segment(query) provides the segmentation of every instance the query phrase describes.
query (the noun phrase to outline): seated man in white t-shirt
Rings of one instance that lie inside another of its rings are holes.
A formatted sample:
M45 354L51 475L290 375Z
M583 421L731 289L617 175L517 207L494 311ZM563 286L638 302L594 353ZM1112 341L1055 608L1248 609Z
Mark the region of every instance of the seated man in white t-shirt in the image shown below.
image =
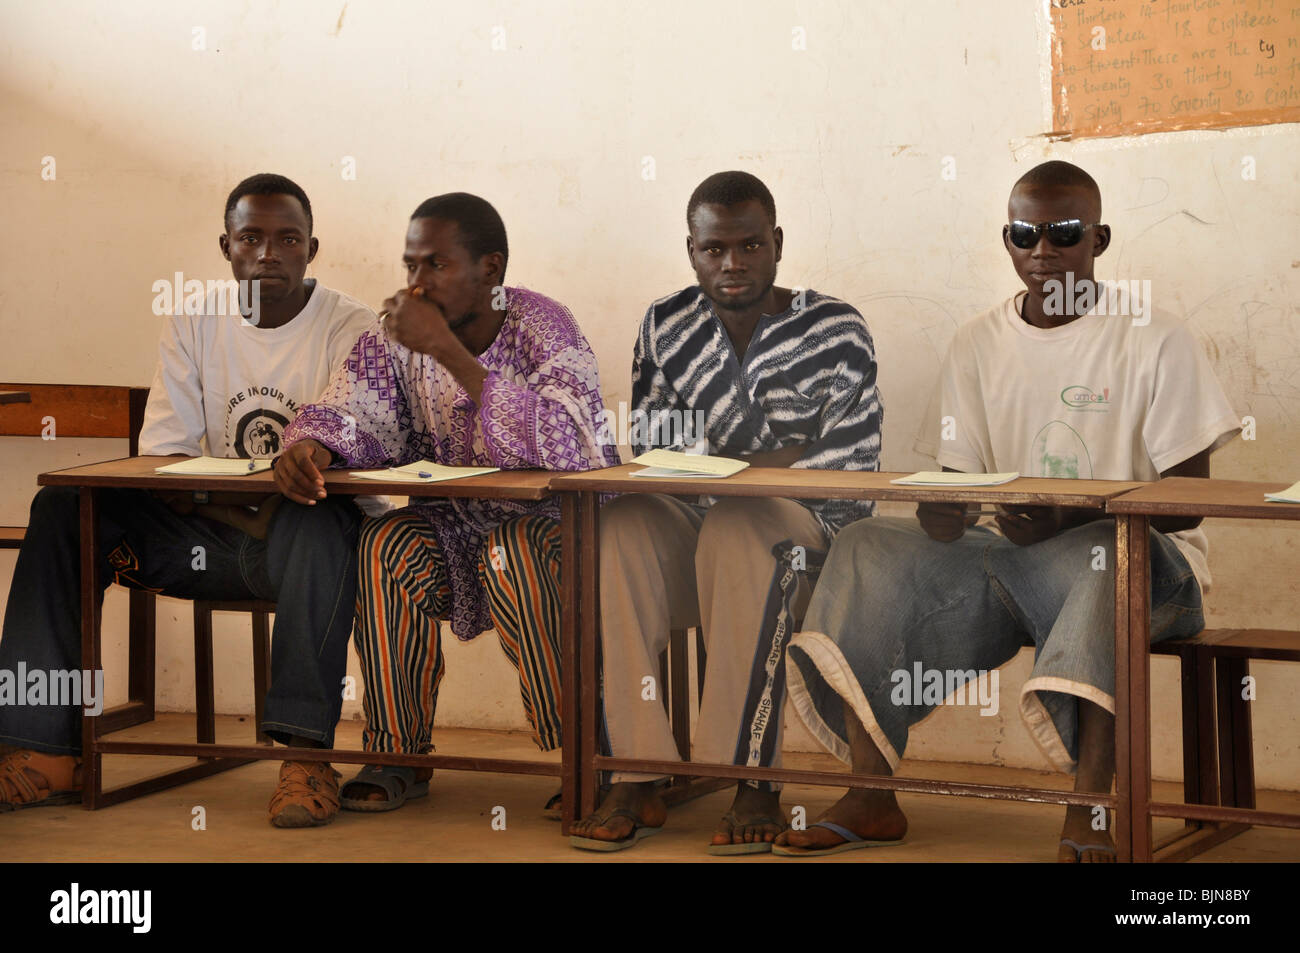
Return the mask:
M1099 511L1042 507L1000 507L997 535L959 504L920 504L917 520L872 518L843 529L830 552L800 634L790 644L787 662L792 702L814 735L858 774L892 774L903 754L910 728L943 703L976 704L996 714L996 668L1017 654L1027 633L1035 643L1035 668L1020 692L1019 711L1030 733L1053 766L1076 773L1076 792L1110 792L1114 773L1114 523ZM1017 471L1027 476L1147 481L1170 475L1209 477L1209 455L1240 430L1236 418L1195 337L1177 320L1094 280L1093 264L1111 241L1096 183L1082 169L1057 160L1032 168L1013 188L1003 241L1027 290L957 330L916 448L949 470L976 473ZM1202 629L1201 592L1209 583L1206 540L1197 518L1153 517L1151 521L1152 640L1189 636ZM806 830L782 833L773 853L806 856L901 842L908 825L892 791L852 790ZM1113 862L1115 849L1104 810L1069 806L1056 857L1063 862Z
M243 299L212 296L164 319L158 366L138 444L143 455L271 456L281 451L281 435L300 407L317 397L360 334L378 322L374 314L358 302L303 277L317 250L309 201L300 187L282 176L263 174L242 181L228 197L220 246L237 280L251 282ZM310 507L292 503L275 494L253 509L245 497L130 491L101 491L99 531L103 586L112 581L180 597L211 600L260 599L276 601L271 680L261 728L278 741L299 746L329 747L339 715L355 598L357 536L361 513L349 498L340 496ZM77 493L75 488L46 487L35 496L27 534L17 561L0 639L0 671L73 671L81 668ZM82 705L6 704L0 698L0 741L20 749L0 759L0 811L78 801ZM336 776L327 763L285 762L270 810L276 826L311 826L327 823L338 810Z

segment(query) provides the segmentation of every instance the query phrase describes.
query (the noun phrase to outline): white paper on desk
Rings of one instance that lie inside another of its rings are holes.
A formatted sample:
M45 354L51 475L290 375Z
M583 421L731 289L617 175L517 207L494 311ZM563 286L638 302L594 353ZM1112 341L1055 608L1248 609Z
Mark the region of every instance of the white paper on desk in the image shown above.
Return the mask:
M891 480L890 484L921 486L976 487L997 486L1011 482L1021 475L1017 472L1011 472L984 474L974 474L951 472L922 471L904 477Z
M1271 502L1294 503L1300 503L1300 480L1291 486L1281 491L1269 494L1265 494L1265 499Z
M201 476L243 476L271 469L272 461L268 459L219 458L204 456L155 468L155 473L162 474Z
M639 470L631 471L629 475L635 477L666 478L689 478L693 479L700 478L716 479L723 478L731 474L712 473L699 471L691 471L662 467L647 467Z
M427 461L419 461L399 467L379 470L353 471L349 475L363 479L387 482L428 483L445 481L497 472L500 468L492 467L457 467L441 465Z
M733 475L749 466L747 462L730 458L703 454L690 454L674 451L655 449L637 456L631 462L644 465L644 469L631 472L631 476L672 478L723 478Z

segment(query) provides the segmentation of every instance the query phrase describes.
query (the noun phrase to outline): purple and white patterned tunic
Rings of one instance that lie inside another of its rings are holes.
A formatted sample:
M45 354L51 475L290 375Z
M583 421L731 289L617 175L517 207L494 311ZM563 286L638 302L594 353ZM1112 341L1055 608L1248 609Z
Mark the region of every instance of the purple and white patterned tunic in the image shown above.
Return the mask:
M341 466L360 468L398 466L424 459L445 465L578 471L620 464L616 446L599 440L602 406L596 357L568 308L534 291L506 288L506 315L497 337L477 359L488 370L479 407L449 371L429 355L414 352L389 340L379 327L364 332L317 402L305 406L284 433L285 446L302 439L313 438L342 458ZM452 591L452 630L459 639L469 640L491 627L485 595L478 578L478 562L485 535L507 519L524 514L560 515L555 500L459 499L422 500L409 508L431 522L446 562Z

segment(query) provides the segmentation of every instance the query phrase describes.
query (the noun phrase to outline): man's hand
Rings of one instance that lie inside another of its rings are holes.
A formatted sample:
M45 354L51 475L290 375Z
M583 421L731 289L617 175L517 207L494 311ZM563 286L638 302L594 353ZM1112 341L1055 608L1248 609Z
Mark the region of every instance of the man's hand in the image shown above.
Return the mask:
M182 516L192 515L196 506L193 491L155 490L152 494L160 500L175 513Z
M313 439L305 439L291 445L276 462L273 470L276 486L285 497L298 503L313 505L317 500L326 496L321 469L327 468L333 458L332 452Z
M788 468L802 457L808 448L807 444L800 443L772 451L762 451L751 454L738 455L738 459L747 461L751 466L764 467L779 467Z
M401 290L383 302L381 313L385 332L391 340L413 351L433 356L441 363L448 363L447 356L464 347L452 331L440 306L423 295L421 288Z
M998 507L1000 513L994 518L1007 539L1020 546L1031 545L1053 537L1067 527L1069 511L1062 507L1042 506L1015 506L1003 505Z
M418 286L409 290L402 290L384 301L381 311L381 322L388 339L413 351L429 355L449 370L476 404L481 404L483 387L488 372L451 329L445 314L439 305L425 297L423 289Z
M967 527L974 524L978 519L978 515L968 516L967 505L959 503L924 503L917 504L917 517L921 526L930 538L942 542L952 542L962 537Z
M275 494L265 498L255 512L245 504L213 503L197 505L194 510L195 515L229 525L254 538L263 540L267 537L271 517L285 497Z

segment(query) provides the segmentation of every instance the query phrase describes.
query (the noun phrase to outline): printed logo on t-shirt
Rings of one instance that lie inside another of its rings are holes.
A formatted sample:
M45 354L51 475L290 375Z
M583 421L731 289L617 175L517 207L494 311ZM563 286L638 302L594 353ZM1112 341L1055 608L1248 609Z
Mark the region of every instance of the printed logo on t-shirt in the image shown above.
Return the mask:
M1099 391L1094 390L1087 385L1069 385L1061 391L1060 398L1064 404L1074 410L1097 412L1110 412L1110 391L1108 387L1103 388Z
M226 409L226 431L227 451L243 458L265 458L279 454L283 446L283 432L297 411L298 402L276 387L252 385L242 390L228 399Z
M1062 421L1054 420L1045 425L1034 438L1028 475L1047 478L1090 479L1093 474L1092 462L1086 444L1078 432Z
M264 458L277 455L281 451L283 430L288 426L288 418L278 413L264 409L257 409L243 416L236 425L234 444L234 449L241 458Z

